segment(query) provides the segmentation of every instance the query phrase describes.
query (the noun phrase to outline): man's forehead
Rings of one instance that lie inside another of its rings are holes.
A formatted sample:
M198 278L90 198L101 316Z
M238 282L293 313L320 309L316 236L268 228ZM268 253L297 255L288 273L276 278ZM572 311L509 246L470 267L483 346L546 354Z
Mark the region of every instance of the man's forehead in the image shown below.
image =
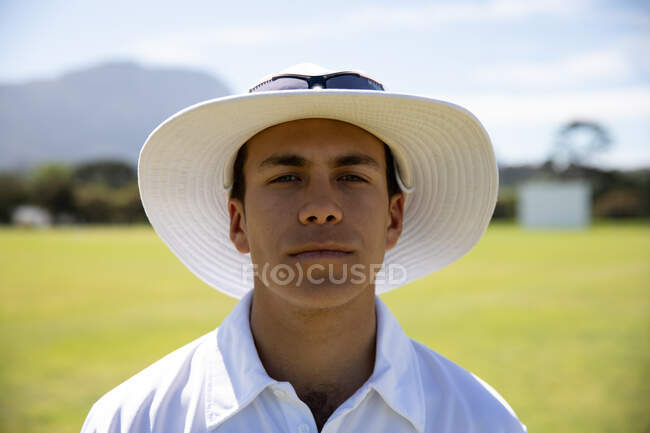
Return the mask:
M247 148L248 160L266 160L270 158L276 160L283 155L294 154L306 160L333 160L347 155L350 156L354 154L370 163L374 160L381 159L384 153L383 142L374 135L355 125L345 122L329 119L302 119L294 121L287 122L270 127L257 134L248 141Z

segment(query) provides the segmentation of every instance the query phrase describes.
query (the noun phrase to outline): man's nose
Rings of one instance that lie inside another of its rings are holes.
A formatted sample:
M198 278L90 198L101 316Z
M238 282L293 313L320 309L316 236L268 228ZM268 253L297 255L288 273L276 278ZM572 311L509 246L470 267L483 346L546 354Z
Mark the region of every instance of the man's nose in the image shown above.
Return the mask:
M310 198L306 204L300 209L298 217L301 223L306 224L314 223L319 224L324 224L326 223L335 224L341 221L342 217L342 211L334 200L333 193L329 186L321 186L310 188L306 195Z
M304 224L314 223L319 224L329 223L336 224L341 220L342 215L341 210L332 206L311 203L303 208L300 212L299 217L300 221Z

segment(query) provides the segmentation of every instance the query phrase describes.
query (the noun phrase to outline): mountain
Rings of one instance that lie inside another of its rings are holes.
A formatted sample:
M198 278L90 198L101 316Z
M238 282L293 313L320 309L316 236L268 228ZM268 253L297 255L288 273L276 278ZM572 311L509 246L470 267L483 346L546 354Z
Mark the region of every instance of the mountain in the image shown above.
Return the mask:
M195 103L232 93L223 82L206 73L180 69L158 69L146 68L132 62L112 62L65 74L58 79L11 85L0 85L0 169L28 169L43 162L55 160L72 164L98 158L117 158L136 166L140 148L151 131L162 121L179 110Z

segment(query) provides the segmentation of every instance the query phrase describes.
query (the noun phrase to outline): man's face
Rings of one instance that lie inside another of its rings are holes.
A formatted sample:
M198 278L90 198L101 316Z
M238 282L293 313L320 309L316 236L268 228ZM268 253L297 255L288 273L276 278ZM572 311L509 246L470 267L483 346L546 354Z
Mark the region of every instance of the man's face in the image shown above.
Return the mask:
M379 139L362 129L348 123L325 119L302 119L273 126L259 133L248 142L248 155L244 165L245 193L243 205L238 199L230 199L228 205L231 218L230 238L241 253L250 252L252 261L256 265L255 288L269 291L297 305L325 308L344 304L366 290L374 291L373 278L382 262L385 252L396 244L402 229L403 197L401 193L388 198L384 146Z

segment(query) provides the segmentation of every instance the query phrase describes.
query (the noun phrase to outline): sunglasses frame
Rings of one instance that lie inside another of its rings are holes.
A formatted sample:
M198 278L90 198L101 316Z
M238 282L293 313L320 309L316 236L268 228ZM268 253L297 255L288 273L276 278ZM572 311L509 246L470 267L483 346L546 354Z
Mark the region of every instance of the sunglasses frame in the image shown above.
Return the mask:
M343 71L323 75L311 76L312 75L289 74L283 74L275 76L268 80L264 81L249 89L249 93L253 93L257 91L257 89L264 85L282 78L295 78L305 80L308 84L308 89L313 89L315 85L321 87L319 88L327 89L327 81L331 78L343 75L351 75L357 77L366 79L380 88L378 89L362 89L365 90L370 90L383 91L385 90L383 85L377 81L369 77L363 75L357 72L349 71Z

